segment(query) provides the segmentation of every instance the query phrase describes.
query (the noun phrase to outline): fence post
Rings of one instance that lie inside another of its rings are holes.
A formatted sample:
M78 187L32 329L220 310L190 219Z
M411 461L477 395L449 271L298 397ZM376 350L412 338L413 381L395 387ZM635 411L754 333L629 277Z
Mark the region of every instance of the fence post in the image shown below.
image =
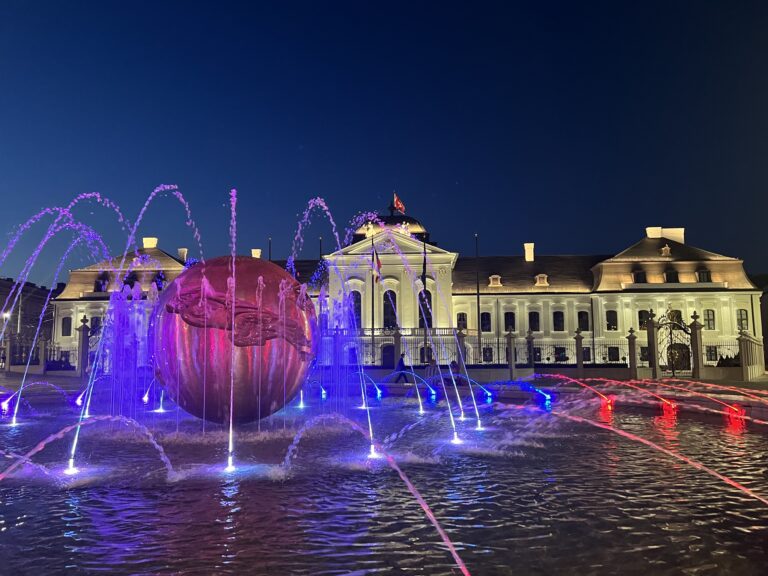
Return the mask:
M745 331L739 329L739 335L737 339L739 346L739 356L743 381L748 381L749 375L748 361L747 357L748 353L748 340Z
M508 331L505 335L506 346L507 354L507 360L509 372L509 377L513 382L516 378L516 374L515 349L514 337L511 331Z
M393 337L394 341L394 360L396 367L400 359L401 349L402 345L401 338L402 340L402 335L398 327L396 327Z
M698 322L699 316L694 309L693 315L691 316L692 320L689 326L691 330L692 371L692 377L698 380L701 376L701 368L703 364L703 350L701 334L702 324Z
M12 354L13 350L14 338L12 334L7 334L5 344L5 354L6 358L5 363L5 369L6 373L11 373Z
M574 337L575 343L575 348L577 371L577 378L584 378L583 352L583 336L580 329L577 329Z
M46 342L42 339L38 341L38 359L40 367L40 374L46 374L46 354L47 350Z
M457 351L458 361L460 373L466 373L465 358L466 354L466 350L465 341L466 335L463 329L459 329L456 334L458 350Z
M628 342L629 368L630 379L634 380L638 378L637 353L637 345L636 343L637 337L634 330L631 326L627 338Z
M526 338L528 354L528 363L530 368L535 368L534 353L534 337L532 331L528 330Z
M657 345L657 333L656 329L655 316L653 309L650 309L647 324L648 350L649 367L651 368L651 375L653 380L658 379L658 368Z
M84 315L81 321L81 326L75 330L79 331L78 364L78 374L83 380L87 380L88 376L87 372L89 351L89 335L90 329L88 325L88 318Z

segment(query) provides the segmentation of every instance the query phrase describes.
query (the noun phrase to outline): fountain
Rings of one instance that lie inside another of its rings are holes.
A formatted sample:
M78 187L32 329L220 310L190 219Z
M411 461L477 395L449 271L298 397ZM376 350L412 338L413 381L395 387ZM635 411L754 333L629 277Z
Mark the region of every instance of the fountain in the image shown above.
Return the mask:
M436 355L435 373L425 378L411 365L408 385L394 384L397 373L381 376L363 363L367 342L348 285L371 273L371 253L362 255L349 274L327 259L312 276L300 276L298 259L314 214L327 218L338 250L351 242L352 232L378 216L360 213L342 234L324 200L313 197L301 217L285 269L269 261L237 254L237 192L230 191L230 254L206 259L190 205L176 186L160 186L152 192L132 225L115 203L97 194L81 195L66 207L46 208L23 224L0 255L0 267L23 235L52 218L39 245L25 262L18 280L26 281L43 247L67 231L76 233L57 264L57 275L76 245L84 244L94 261L108 261L114 280L102 325L88 352L90 369L79 377L35 379L29 370L0 384L0 446L2 450L0 521L1 557L8 572L31 572L36 560L48 570L87 572L109 566L117 573L342 573L397 569L425 573L496 574L515 566L520 573L683 571L758 572L768 558L764 544L768 528L768 494L764 483L767 392L692 380L616 380L541 373L526 381L484 381L461 360L453 366L444 342L427 329L423 340ZM128 284L133 270L153 266L133 244L139 224L152 204L168 196L179 203L200 255L168 286ZM126 247L113 258L95 229L76 217L78 204L94 202L112 212L126 233ZM418 298L421 315L431 317L448 298L437 287L435 301ZM420 275L395 251L406 267L404 280L419 287L431 266L426 260ZM1 312L13 312L21 290L15 286ZM329 296L323 277L337 278L342 292ZM404 337L402 347L409 358L418 357L417 343ZM333 335L324 334L323 321L334 327Z

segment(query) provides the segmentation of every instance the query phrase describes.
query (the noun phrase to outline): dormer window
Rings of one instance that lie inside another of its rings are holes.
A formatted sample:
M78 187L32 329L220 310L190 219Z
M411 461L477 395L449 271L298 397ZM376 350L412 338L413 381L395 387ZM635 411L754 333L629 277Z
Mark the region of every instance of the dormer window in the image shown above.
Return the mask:
M696 272L697 281L701 283L708 283L712 282L711 276L711 272L706 269L701 269Z
M489 287L501 287L502 285L501 280L501 276L499 275L493 275L489 276Z
M677 270L672 269L668 269L665 273L665 282L668 283L679 283L679 276Z
M645 270L634 270L633 273L633 282L637 284L643 284L647 283L647 278Z
M539 274L535 276L535 286L549 286L548 278L548 274Z

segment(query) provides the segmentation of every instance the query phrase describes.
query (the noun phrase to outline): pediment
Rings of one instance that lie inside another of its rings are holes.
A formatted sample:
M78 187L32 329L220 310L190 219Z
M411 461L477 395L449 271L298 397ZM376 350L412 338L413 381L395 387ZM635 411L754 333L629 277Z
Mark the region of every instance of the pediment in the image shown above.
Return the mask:
M421 254L425 248L428 255L450 255L452 253L428 243L425 245L419 240L408 235L393 231L382 231L369 238L365 239L350 245L332 254L331 257L367 255L371 253L371 244L372 240L378 255L389 254L394 254L400 252L404 254Z

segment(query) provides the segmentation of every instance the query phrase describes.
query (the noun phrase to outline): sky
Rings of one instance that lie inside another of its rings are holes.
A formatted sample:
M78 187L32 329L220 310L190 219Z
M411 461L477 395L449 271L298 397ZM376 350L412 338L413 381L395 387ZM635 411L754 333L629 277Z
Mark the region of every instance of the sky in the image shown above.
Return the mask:
M768 272L765 225L768 201L768 2L631 2L225 2L116 1L36 2L5 0L0 4L0 239L4 248L15 228L43 207L64 205L78 193L97 191L114 200L132 220L155 185L176 183L188 200L208 257L228 253L229 189L238 189L238 252L265 246L272 236L274 257L288 256L298 217L311 197L325 198L341 228L360 210L385 211L395 189L411 215L421 220L440 246L463 253L474 253L474 232L479 234L482 255L521 254L523 242L535 242L538 254L612 254L641 239L646 226L685 227L687 243L745 260L748 272ZM158 198L149 209L138 234L159 237L161 248L195 247L181 207L173 198ZM126 236L106 209L85 205L75 211L78 218L99 231L115 251L122 251ZM42 254L31 279L47 284L72 235L63 234ZM42 225L32 229L0 270L0 276L15 276L44 232ZM318 236L331 246L329 225L319 215L307 231L304 257L316 257ZM69 269L89 263L87 252L79 248L64 265Z

